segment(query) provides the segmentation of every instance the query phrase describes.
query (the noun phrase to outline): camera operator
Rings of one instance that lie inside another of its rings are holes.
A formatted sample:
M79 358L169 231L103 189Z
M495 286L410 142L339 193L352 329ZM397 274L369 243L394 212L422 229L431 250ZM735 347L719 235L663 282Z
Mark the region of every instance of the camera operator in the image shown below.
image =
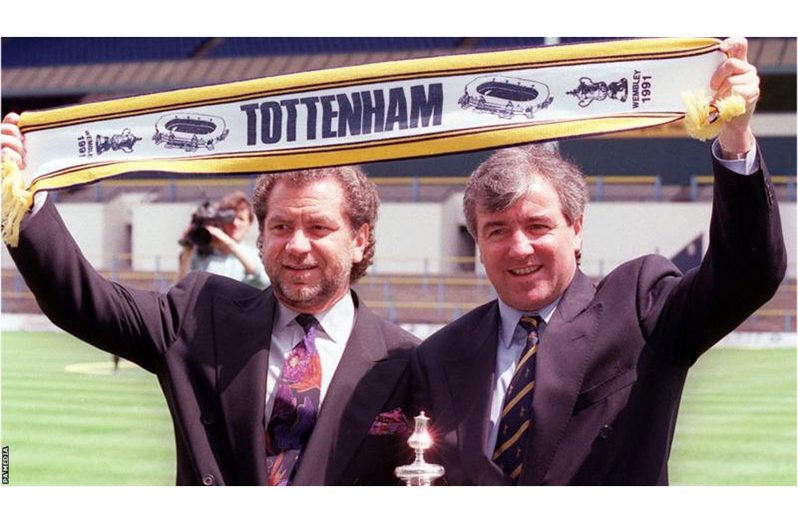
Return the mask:
M254 220L251 203L243 192L236 191L227 195L216 206L207 202L198 208L192 216L192 222L178 243L184 247L179 257L180 265L179 278L183 277L191 270L201 270L229 277L259 288L266 288L270 283L256 247L241 243L248 232Z

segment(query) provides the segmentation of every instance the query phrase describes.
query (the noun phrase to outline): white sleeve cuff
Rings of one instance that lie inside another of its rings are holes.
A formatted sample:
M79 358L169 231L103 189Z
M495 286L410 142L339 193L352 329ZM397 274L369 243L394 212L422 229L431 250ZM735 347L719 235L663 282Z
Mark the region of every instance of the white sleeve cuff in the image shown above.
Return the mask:
M31 216L36 214L43 206L47 199L48 191L42 191L34 194L33 204L30 213Z
M718 139L713 142L712 148L712 152L716 160L727 169L741 175L751 175L759 170L759 161L756 153L758 145L756 144L747 152L745 158L739 159L729 160L722 158L722 153Z

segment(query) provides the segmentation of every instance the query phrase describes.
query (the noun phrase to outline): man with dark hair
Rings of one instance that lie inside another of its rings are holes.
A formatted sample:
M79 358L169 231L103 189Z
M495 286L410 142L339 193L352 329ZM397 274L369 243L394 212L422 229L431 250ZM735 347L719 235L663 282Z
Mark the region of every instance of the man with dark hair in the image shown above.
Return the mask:
M466 222L499 299L475 309L430 337L418 348L413 365L419 405L430 417L436 444L429 460L445 466L448 485L600 485L668 484L667 465L681 394L689 367L706 351L772 296L785 275L786 257L774 191L749 125L759 93L757 72L746 60L747 41L729 39L721 45L730 57L716 70L711 83L722 98L734 92L746 99L747 113L725 124L713 146L715 189L709 249L699 268L681 274L665 257L647 256L622 264L595 286L578 268L582 245L583 212L587 199L585 181L577 168L543 145L500 150L472 173L463 200Z
M407 443L408 425L404 409L410 400L409 355L419 340L373 314L349 287L364 274L374 255L374 230L379 202L376 188L356 166L263 175L257 182L255 211L259 221L261 256L273 286L263 291L231 279L204 272L192 272L166 294L131 289L105 280L86 261L49 200L38 197L32 214L23 221L19 246L9 250L44 313L58 326L101 349L122 356L157 375L175 424L178 485L307 485L396 484L392 469L413 459ZM25 157L24 138L17 127L18 115L6 115L2 129L3 156L23 165Z

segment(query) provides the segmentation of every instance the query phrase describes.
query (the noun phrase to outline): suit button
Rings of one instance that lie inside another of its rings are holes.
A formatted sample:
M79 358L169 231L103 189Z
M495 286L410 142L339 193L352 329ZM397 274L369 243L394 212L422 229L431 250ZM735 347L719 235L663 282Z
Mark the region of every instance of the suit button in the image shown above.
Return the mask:
M599 434L600 438L606 440L611 438L613 434L613 430L612 429L609 425L604 425L600 430Z
M202 479L202 481L203 485L207 486L211 486L215 484L215 478L213 474L205 474Z
M213 412L204 412L201 418L201 422L205 425L207 426L212 424L215 423L215 416Z

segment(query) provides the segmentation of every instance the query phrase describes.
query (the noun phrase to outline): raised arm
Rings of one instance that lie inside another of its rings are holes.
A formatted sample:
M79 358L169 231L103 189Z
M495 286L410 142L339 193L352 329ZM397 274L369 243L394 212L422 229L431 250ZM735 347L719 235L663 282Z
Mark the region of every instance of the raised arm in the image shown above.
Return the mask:
M743 39L728 39L721 46L730 56L718 68L712 78L712 86L718 90L716 96L725 97L732 93L741 95L746 101L746 113L726 123L719 134L717 146L712 146L721 156L713 158L714 185L713 202L708 250L700 266L680 278L675 271L662 276L638 298L643 327L657 346L665 348L676 362L683 365L690 365L706 350L741 323L774 295L786 272L786 255L778 207L766 166L757 147L750 123L759 95L759 78L754 67L747 62L747 42ZM744 159L748 152L757 156L753 172L743 172L746 166L724 161Z
M103 278L85 258L58 214L52 202L43 201L35 213L28 214L22 222L19 245L8 250L44 313L58 326L97 347L135 362L153 372L159 358L176 337L183 312L195 302L199 276L189 278L167 295L128 288ZM3 158L24 166L26 157L23 134L18 129L19 115L10 114L3 118L1 140Z

